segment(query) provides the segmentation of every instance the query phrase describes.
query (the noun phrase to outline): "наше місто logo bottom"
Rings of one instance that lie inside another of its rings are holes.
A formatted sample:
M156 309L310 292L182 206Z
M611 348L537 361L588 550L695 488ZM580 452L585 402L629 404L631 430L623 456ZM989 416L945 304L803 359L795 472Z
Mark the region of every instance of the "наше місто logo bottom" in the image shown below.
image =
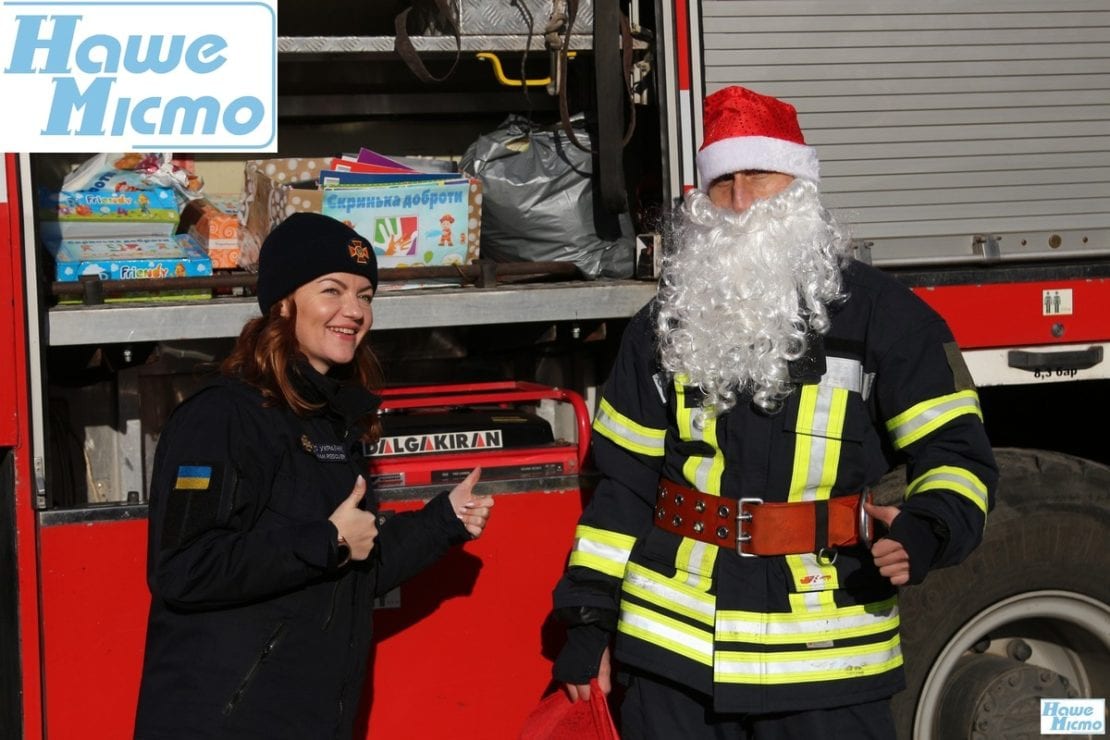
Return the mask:
M1105 699L1047 699L1040 699L1040 732L1045 735L1105 735L1106 731Z

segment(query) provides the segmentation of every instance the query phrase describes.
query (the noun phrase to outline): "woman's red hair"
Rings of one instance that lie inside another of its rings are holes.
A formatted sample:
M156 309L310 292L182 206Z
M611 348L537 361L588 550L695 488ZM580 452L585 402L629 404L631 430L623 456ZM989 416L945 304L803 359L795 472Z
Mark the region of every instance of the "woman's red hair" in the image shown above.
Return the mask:
M291 378L292 365L300 353L295 335L296 307L292 300L281 300L272 306L268 315L252 319L245 324L230 355L221 363L220 370L225 375L237 378L260 390L269 405L285 404L298 415L307 415L319 410L323 404L311 402L298 392ZM383 378L380 365L366 339L356 349L354 360L348 365L337 369L337 373L371 391L381 388ZM380 422L375 412L360 420L363 427L363 439L371 443L380 437ZM288 306L288 315L282 316L282 305Z

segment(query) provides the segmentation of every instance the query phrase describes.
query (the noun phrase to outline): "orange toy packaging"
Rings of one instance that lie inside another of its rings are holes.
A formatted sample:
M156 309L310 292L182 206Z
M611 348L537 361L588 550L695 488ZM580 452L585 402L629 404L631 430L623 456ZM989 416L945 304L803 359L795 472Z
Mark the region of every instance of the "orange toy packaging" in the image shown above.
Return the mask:
M237 269L239 260L239 223L237 214L239 195L207 195L188 202L181 215L179 230L192 236L207 252L214 269Z

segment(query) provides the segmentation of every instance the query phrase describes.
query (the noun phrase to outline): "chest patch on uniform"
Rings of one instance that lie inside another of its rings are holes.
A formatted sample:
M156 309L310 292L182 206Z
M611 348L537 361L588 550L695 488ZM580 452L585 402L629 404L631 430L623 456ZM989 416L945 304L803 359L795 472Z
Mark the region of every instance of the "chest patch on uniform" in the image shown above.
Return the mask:
M307 437L309 436L302 434L300 440L301 445L305 452L313 455L319 460L325 462L346 462L348 459L346 452L340 444L314 442Z

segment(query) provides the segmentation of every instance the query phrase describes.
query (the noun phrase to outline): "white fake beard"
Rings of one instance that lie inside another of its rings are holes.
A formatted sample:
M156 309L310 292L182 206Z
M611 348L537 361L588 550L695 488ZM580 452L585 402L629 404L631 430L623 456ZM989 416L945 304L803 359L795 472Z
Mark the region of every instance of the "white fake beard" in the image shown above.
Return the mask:
M851 246L850 236L821 205L816 185L798 179L774 198L756 202L740 215L714 205L706 194L693 190L686 198L673 231L673 252L664 257L656 326L662 367L703 392L705 409L720 415L735 406L741 394L749 393L756 404L768 412L776 411L793 389L787 363L806 355L808 331L824 334L829 330L828 303L842 298L841 268L848 263Z

